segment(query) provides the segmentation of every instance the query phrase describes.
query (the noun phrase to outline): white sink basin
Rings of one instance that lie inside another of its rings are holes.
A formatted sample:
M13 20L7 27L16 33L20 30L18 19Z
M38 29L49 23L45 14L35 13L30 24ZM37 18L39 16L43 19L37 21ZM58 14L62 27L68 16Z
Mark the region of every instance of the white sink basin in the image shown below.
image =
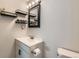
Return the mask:
M17 38L15 39L25 44L29 47L33 46L42 42L44 41L40 38L36 38L36 36L34 39L30 39L30 37L19 37L21 38Z

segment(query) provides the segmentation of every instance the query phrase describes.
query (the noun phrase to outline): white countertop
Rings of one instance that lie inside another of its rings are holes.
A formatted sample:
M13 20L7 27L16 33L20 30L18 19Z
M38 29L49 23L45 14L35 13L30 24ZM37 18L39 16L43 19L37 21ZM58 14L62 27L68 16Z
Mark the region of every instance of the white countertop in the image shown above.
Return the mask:
M29 47L33 46L42 42L44 41L40 38L36 38L36 36L34 39L30 39L30 37L19 37L21 38L17 38L15 39L23 43Z

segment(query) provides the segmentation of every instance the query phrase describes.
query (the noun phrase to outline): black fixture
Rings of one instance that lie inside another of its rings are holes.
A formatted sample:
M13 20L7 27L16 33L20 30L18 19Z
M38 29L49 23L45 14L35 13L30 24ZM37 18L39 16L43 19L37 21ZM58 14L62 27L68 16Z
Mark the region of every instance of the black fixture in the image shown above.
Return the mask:
M0 14L4 16L15 17L17 17L16 13L13 13L5 11L1 11L1 13Z
M33 6L30 8L29 7L28 14L28 27L31 28L40 28L40 14L41 8L40 1L37 5Z
M21 55L21 50L19 48L18 54Z

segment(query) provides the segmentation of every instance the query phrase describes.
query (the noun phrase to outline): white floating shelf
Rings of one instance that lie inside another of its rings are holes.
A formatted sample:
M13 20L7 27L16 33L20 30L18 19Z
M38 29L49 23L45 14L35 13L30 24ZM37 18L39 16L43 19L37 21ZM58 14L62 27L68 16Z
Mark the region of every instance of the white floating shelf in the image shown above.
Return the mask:
M14 13L6 11L1 11L1 13L0 14L4 16L16 17L17 17L16 13Z

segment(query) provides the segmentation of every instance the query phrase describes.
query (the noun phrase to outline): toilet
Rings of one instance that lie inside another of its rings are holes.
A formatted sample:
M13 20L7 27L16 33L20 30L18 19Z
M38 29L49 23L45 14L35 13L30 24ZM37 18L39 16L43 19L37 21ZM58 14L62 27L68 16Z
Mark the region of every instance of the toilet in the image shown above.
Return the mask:
M59 48L57 49L58 55L57 57L60 58L79 58L79 53L68 49L63 48Z

